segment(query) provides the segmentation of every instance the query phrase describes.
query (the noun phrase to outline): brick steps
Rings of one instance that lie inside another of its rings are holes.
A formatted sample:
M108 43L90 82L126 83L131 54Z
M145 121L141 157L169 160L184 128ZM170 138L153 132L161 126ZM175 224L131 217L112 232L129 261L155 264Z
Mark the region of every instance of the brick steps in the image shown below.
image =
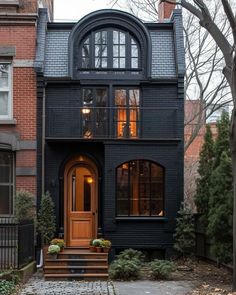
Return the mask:
M108 253L102 253L90 252L87 247L81 247L79 248L65 248L64 251L59 253L56 259L52 259L50 255L45 255L44 264L44 274L45 280L77 280L104 280L108 279Z
M108 274L103 274L96 273L92 274L44 274L45 281L46 280L107 280L108 278Z

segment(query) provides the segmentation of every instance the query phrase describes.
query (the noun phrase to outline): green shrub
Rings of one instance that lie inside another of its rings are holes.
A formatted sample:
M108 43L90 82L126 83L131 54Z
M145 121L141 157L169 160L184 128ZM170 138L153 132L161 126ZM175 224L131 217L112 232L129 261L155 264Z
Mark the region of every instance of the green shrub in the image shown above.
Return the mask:
M117 259L128 260L136 260L138 264L141 264L141 261L143 261L144 257L143 253L140 251L132 249L127 249L123 251L118 255L117 254Z
M55 219L54 204L50 195L48 191L46 194L42 196L40 207L38 215L38 231L40 232L43 244L49 244L52 239L53 239L56 228Z
M36 216L35 209L35 198L33 194L29 192L24 190L21 190L16 193L15 204L15 213L16 217L19 222L21 221L30 220L34 220Z
M137 259L126 260L124 259L116 259L110 266L109 271L109 275L111 279L126 280L131 280L136 279L139 277L140 271L140 264L137 263Z
M0 280L0 295L11 295L13 292L15 288L15 283L14 281Z
M152 277L155 279L166 279L170 276L171 272L172 272L175 270L175 266L173 262L165 260L160 260L156 259L150 263L150 265L152 273Z

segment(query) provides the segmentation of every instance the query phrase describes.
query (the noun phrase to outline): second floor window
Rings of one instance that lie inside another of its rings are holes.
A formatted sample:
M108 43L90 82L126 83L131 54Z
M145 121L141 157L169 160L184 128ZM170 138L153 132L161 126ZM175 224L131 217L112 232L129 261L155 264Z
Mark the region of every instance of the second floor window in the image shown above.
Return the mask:
M83 88L82 91L82 126L83 138L102 137L107 133L107 111L106 107L107 103L107 88Z
M11 78L11 64L7 63L0 63L0 119L8 119L12 117L12 104Z
M139 136L139 132L140 110L139 105L140 107L140 94L139 89L115 89L115 112L116 134L117 138L135 138Z
M93 32L83 40L81 51L81 63L80 67L84 69L94 68L97 69L138 69L140 66L139 62L140 57L139 48L137 41L127 32L122 31L115 29L106 29L94 32Z

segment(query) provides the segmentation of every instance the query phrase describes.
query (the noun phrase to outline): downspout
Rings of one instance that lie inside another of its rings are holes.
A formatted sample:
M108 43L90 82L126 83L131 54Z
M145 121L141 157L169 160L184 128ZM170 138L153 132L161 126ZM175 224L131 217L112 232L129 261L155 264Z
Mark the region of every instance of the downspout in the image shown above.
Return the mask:
M42 181L41 186L42 194L44 193L45 189L45 179L44 181L45 173L45 87L43 87L43 91L42 106L42 143L41 141L42 147L42 154L41 171L41 177ZM38 265L35 267L39 268L42 268L43 266L43 251L41 247L40 252L40 261Z
M42 188L42 195L45 191L45 178L44 180L45 174L45 87L43 87L43 92L42 109L42 172L41 176L42 178L42 185L41 190Z
M42 147L42 154L41 171L41 175L42 183L41 187L42 191L42 195L44 193L45 185L44 177L45 175L45 87L43 87L43 91L42 106L42 143L41 141ZM40 261L38 265L35 267L39 268L42 268L43 266L43 251L41 247L40 252Z

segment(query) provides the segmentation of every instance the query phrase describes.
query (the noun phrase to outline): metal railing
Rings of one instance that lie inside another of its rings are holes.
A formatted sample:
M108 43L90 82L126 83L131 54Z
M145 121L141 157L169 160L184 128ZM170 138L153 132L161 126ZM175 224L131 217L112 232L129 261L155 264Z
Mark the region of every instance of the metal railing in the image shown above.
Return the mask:
M19 223L13 218L0 218L0 270L13 269L20 269L28 263L34 260L35 256L34 231L34 222L29 222Z
M122 106L116 107L91 107L86 106L82 107L46 107L46 137L76 138L91 139L128 139L138 139L173 138L177 137L178 124L177 111L176 107L153 108L133 106L127 107Z

